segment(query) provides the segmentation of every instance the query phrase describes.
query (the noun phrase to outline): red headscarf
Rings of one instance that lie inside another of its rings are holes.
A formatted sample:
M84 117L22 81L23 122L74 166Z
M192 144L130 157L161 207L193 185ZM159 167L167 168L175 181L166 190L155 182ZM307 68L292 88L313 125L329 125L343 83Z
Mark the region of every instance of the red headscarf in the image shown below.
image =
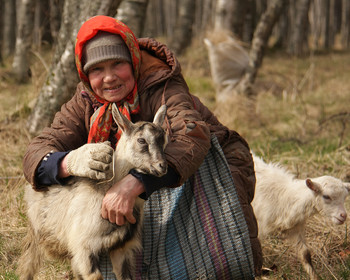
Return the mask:
M83 48L87 41L93 38L99 31L103 31L119 35L123 39L130 52L135 80L136 82L138 78L141 61L140 49L135 36L131 30L122 22L114 18L100 15L91 18L82 25L77 35L75 50L75 56L76 66L80 77L86 86L90 89L90 93L94 95L97 100L103 105L95 112L91 118L90 132L88 138L88 143L95 142L102 142L109 139L110 129L113 122L111 111L111 103L98 97L91 89L87 75L84 73L83 69L82 60ZM135 81L135 86L132 92L123 100L117 103L118 108L124 115L130 119L130 114L134 114L140 111L137 89L137 84ZM120 130L117 134L117 140L120 136Z

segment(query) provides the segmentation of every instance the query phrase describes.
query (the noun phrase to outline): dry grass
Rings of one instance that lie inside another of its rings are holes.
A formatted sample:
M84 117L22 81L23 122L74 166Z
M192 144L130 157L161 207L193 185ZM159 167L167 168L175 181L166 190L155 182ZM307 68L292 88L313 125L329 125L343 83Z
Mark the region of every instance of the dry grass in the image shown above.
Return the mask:
M318 176L326 173L350 181L350 111L349 107L350 83L348 76L350 72L350 53L319 54L302 59L295 59L271 52L266 56L256 83L256 96L253 101L239 96L224 104L216 104L205 48L201 45L181 58L186 77L192 92L199 96L210 109L214 110L222 122L241 133L248 141L254 151L265 159L280 162L301 178ZM21 247L21 240L26 231L27 220L24 213L23 196L23 186L25 182L22 173L22 158L30 138L24 127L28 116L28 109L46 75L39 60L34 57L32 84L22 86L15 84L4 70L0 68L0 151L0 194L1 208L0 231L0 279L17 279L15 271ZM314 263L322 279L350 279L350 265L348 239L348 224L336 227L328 225L319 214L308 223L307 238L314 253ZM263 279L307 279L295 257L294 250L277 238L272 238L264 242L265 266L275 269L273 273ZM38 279L67 279L71 277L67 263L47 263ZM345 206L350 209L349 203Z
M25 85L18 85L7 71L7 66L4 70L0 68L0 135L0 208L1 212L0 225L0 280L5 280L19 279L15 273L17 262L21 252L22 240L25 235L27 227L27 219L25 213L25 207L23 199L23 187L26 183L22 170L22 160L27 146L31 138L25 127L31 104L35 101L35 97L45 77L45 73L41 64L34 60L32 71L32 83ZM67 265L58 263L48 263L46 267L40 274L38 279L68 279L70 273Z

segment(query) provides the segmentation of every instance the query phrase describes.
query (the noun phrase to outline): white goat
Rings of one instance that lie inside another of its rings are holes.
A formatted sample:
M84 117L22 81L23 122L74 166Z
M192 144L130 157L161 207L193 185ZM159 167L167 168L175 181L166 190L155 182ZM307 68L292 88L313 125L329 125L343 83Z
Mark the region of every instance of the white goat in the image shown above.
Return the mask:
M346 211L344 207L344 202L350 189L350 183L345 183L338 179L330 176L324 176L312 179L301 180L296 178L282 167L275 164L268 164L258 157L253 154L256 176L256 187L255 196L252 204L258 222L259 230L259 237L263 238L269 235L283 234L285 238L290 239L296 246L299 258L305 270L309 275L311 279L318 279L317 275L312 265L311 254L306 244L305 235L305 225L308 218L316 213L321 212L331 220L334 224L339 225L344 223L347 217Z
M100 182L84 178L72 178L68 186L51 186L47 192L35 192L31 186L27 186L25 192L25 199L28 205L29 230L26 239L27 244L19 263L19 269L20 279L32 279L40 267L40 259L43 252L52 257L70 258L73 272L78 279L98 280L103 279L99 266L99 255L104 252L110 253L114 272L118 279L134 279L135 265L135 252L141 248L141 232L143 217L143 200L139 197L135 203L134 214L138 223L119 226L102 218L100 213L103 197L112 184L120 180L133 168L140 172L161 176L167 172L167 163L165 158L164 151L167 141L167 136L161 126L164 120L167 107L163 104L155 115L153 123L147 122L139 122L134 124L121 114L117 108L113 105L113 118L123 132L114 154L114 177L112 182Z

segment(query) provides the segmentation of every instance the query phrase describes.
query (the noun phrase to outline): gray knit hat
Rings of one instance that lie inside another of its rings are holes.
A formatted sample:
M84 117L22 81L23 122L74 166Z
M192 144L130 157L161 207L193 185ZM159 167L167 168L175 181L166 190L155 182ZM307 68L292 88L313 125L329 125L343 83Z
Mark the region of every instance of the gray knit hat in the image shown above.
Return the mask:
M100 31L97 35L88 41L85 45L83 51L83 56L82 60L83 64L83 71L86 73L92 65L108 60L112 59L116 59L127 62L131 63L131 56L129 50L120 35Z

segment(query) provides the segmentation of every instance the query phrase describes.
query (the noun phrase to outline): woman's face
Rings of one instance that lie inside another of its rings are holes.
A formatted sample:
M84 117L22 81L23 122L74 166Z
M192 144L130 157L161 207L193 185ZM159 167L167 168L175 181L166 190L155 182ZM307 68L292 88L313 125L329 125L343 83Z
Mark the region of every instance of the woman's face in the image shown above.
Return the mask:
M131 64L127 62L123 62L116 60L108 60L96 64L91 67L88 71L88 76L90 83L90 85L95 94L101 98L109 102L118 102L125 98L133 89L135 84L135 81Z

